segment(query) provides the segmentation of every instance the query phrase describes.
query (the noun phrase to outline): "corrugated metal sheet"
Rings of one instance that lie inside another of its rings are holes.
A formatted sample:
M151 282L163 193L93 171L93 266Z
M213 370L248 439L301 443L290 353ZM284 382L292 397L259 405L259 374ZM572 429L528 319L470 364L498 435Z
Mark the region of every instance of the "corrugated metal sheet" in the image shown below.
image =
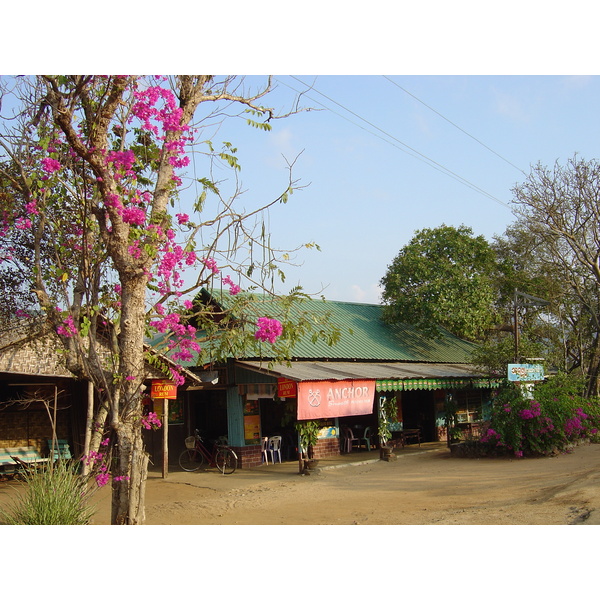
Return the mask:
M458 379L486 378L485 374L478 371L471 365L464 365L437 363L394 363L372 362L329 362L295 361L290 365L282 364L270 365L263 361L254 361L240 360L235 363L244 368L263 373L268 373L276 377L283 377L298 381L360 379L393 380L406 379L438 379L453 378Z
M295 306L294 311L318 315L330 314L330 319L341 331L341 340L331 347L324 341L312 342L310 334L295 345L293 352L294 358L303 359L397 361L454 363L469 363L474 344L460 339L447 332L441 339L433 339L424 335L409 325L388 325L381 320L383 307L379 305L309 299L304 299ZM273 318L278 318L278 305L269 298L265 298L255 310ZM214 298L224 305L228 304L227 295L217 293ZM269 343L263 343L261 349L263 358L269 358ZM247 356L243 358L259 358L252 356Z

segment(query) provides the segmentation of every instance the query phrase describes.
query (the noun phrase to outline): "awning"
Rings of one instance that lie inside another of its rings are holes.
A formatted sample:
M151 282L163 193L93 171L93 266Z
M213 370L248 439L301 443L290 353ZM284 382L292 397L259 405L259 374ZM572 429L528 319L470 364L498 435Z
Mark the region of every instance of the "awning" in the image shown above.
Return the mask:
M236 361L238 366L275 377L280 377L298 381L345 380L376 379L376 391L386 391L452 389L471 387L483 388L498 387L500 380L491 379L472 365L466 364L432 363L368 362L329 362L297 361L286 364L269 364L259 361Z
M443 389L457 389L470 387L479 389L484 388L495 388L500 386L500 380L482 379L471 378L467 379L452 378L442 379L416 379L394 380L376 380L376 389L381 392L390 391L432 390Z

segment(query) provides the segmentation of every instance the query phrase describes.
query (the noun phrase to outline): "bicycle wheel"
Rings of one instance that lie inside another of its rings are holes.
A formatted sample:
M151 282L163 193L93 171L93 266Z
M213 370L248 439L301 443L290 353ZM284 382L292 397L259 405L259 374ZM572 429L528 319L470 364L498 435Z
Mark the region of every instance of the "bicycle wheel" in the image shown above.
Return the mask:
M219 448L216 453L215 460L217 466L220 471L224 474L232 474L236 470L237 466L237 456L231 449L227 448Z
M203 467L206 461L204 457L201 453L194 449L186 449L180 454L179 459L179 464L181 468L185 471L190 472L196 471Z

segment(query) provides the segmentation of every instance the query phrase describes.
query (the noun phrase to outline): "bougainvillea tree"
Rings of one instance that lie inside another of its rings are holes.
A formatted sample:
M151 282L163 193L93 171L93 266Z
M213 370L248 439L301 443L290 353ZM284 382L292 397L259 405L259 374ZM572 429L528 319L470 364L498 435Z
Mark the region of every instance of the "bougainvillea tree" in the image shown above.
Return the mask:
M201 356L204 350L197 334L201 327L210 339L211 359L216 359L222 349L242 351L246 344L268 343L285 355L290 346L278 342L312 326L310 317L298 319L295 324L283 322L271 314L255 315L253 326L235 330L228 325L233 317L241 321L251 295L239 292L264 287L289 254L272 249L260 215L271 206L285 201L295 187L290 168L280 195L250 209L235 210L236 194L224 194L209 173L197 173L194 157L221 161L235 173L240 169L233 145L225 141L218 149L214 139L205 139L205 125L225 106L231 115L234 107L256 128L268 130L276 112L260 104L270 91L270 79L258 93L244 93L243 82L210 76L145 77L131 76L43 76L2 79L2 118L0 170L0 206L1 216L0 277L7 290L2 307L3 319L31 321L58 337L68 369L79 378L91 381L102 402L95 418L96 436L87 458L102 454L108 439L116 449L109 467L102 466L102 476L111 482L113 493L112 523L135 524L144 522L144 488L148 458L143 445L142 395L146 366L151 359L144 342L154 332L167 333L168 348L177 363ZM234 298L226 313L191 303L193 289L218 285ZM183 379L176 367L166 373L178 384ZM318 335L335 336L335 332L318 323ZM297 289L286 302L302 295Z

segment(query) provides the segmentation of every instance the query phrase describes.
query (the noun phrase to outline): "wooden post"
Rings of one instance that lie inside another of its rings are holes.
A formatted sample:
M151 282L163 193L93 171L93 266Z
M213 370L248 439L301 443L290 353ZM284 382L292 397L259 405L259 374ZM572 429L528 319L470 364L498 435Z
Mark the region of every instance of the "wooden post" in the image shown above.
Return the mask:
M92 382L88 380L88 390L87 397L88 401L87 406L87 412L84 445L84 456L89 456L92 432L93 420L94 398L94 390ZM83 475L87 475L89 471L88 461L82 461L82 469Z
M163 401L163 458L162 477L167 479L168 475L168 424L169 406L169 402L168 398L164 398Z

